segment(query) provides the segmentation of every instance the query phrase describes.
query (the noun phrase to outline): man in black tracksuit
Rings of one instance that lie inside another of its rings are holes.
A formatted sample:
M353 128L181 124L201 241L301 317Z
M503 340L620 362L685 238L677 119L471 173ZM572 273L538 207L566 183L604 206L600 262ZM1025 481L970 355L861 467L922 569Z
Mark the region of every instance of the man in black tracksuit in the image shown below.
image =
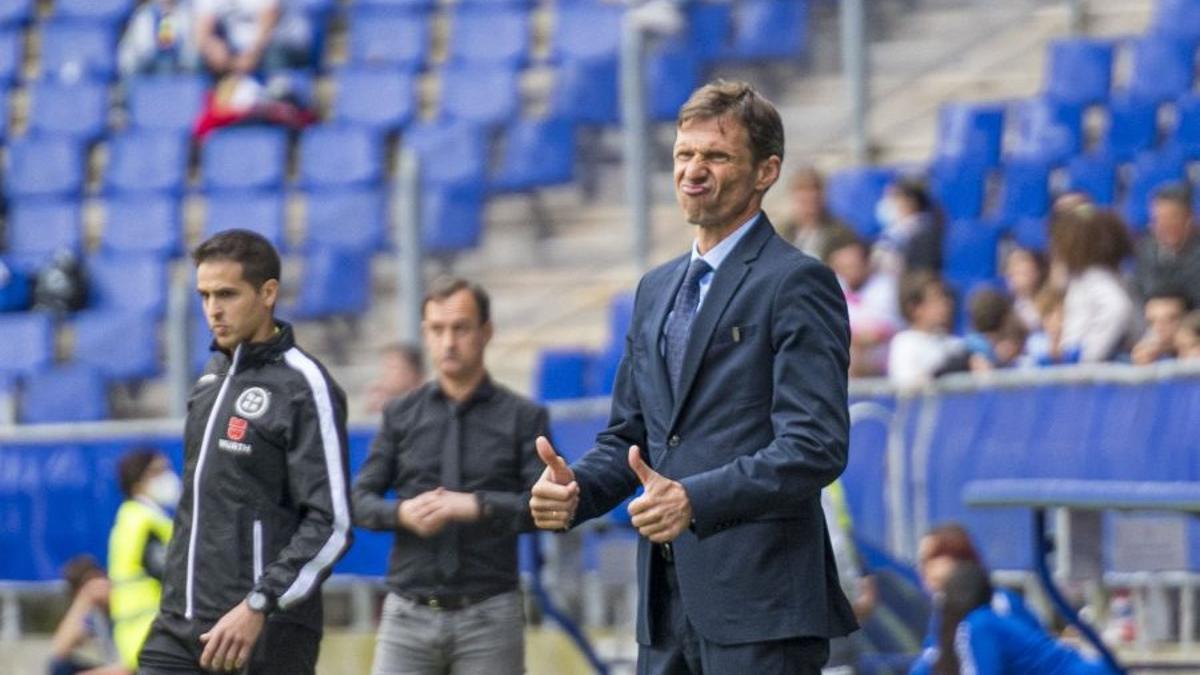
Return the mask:
M168 551L161 609L140 655L140 674L153 675L211 670L304 675L315 670L322 625L320 585L351 542L351 515L348 495L346 408L345 395L316 360L296 347L290 325L273 319L280 267L278 255L264 238L240 229L217 234L196 249L197 286L214 339L215 355L191 393L185 430L185 485Z

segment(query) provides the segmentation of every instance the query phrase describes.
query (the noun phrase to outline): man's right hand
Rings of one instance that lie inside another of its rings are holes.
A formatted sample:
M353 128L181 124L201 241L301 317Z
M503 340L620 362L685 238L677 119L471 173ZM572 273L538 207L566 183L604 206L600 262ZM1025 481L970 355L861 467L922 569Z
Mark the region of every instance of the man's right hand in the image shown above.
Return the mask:
M423 538L427 538L435 535L443 529L447 523L446 519L437 517L439 494L445 489L440 487L420 494L412 498L401 501L397 507L398 520L401 527Z
M552 530L565 530L572 524L579 501L579 487L575 480L574 474L563 458L559 456L545 437L537 437L536 442L537 454L546 465L546 469L531 489L530 509L536 526L541 529Z

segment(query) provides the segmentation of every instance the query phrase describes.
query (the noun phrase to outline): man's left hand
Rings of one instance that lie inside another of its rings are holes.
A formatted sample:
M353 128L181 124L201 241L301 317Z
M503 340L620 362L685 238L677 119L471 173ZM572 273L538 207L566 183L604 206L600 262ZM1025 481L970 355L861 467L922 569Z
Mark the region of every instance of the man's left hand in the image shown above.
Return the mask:
M631 446L628 457L629 465L644 486L644 493L630 503L628 508L632 523L639 533L655 543L664 543L673 541L688 527L692 519L692 508L686 491L681 483L666 478L649 467L642 458L638 446Z
M265 617L262 613L251 610L244 600L224 615L208 632L201 635L199 639L205 646L200 659L200 666L206 670L229 671L241 670L248 662L251 652L264 626Z
M479 501L473 493L459 492L438 488L430 517L437 519L443 523L456 522L470 523L478 521L480 517Z

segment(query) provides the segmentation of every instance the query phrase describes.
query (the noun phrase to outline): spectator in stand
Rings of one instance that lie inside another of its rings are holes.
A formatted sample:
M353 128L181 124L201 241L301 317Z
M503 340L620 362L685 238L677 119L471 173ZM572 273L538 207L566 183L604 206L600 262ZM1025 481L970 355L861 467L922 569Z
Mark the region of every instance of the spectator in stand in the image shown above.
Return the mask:
M899 386L906 388L920 386L945 373L965 369L967 354L962 340L951 333L954 303L943 281L931 272L922 270L908 274L901 280L899 294L900 310L910 327L896 334L891 342L888 359L888 377Z
M135 10L118 45L118 65L122 77L149 74L155 75L194 72L198 70L200 61L195 41L192 7L189 0L150 0Z
M940 273L943 260L943 236L944 226L941 215L923 183L913 178L902 178L890 184L877 207L877 216L884 228L875 247L878 268L882 271L898 275L903 273L924 270Z
M404 343L394 343L384 348L381 353L379 377L369 385L367 395L367 412L372 415L382 412L389 402L414 390L424 382L425 378L424 358L420 348L416 345Z
M1193 308L1187 294L1182 290L1167 287L1152 291L1146 300L1143 310L1146 329L1142 337L1132 349L1131 359L1134 364L1142 365L1176 357L1175 340L1185 315Z
M1079 359L1079 351L1077 347L1064 349L1062 342L1063 312L1065 293L1061 290L1047 285L1037 296L1036 301L1041 327L1026 339L1024 354L1020 363L1025 366L1046 366L1076 363Z
M309 64L313 29L302 12L288 9L284 0L195 0L196 43L205 64L215 75L222 76L230 74L252 75L261 69L274 70L299 67Z
M1132 248L1125 225L1115 213L1086 204L1055 215L1051 231L1051 254L1055 264L1060 265L1067 277L1065 289L1062 342L1065 349L1079 348L1081 362L1095 362L1108 360L1128 347L1134 332L1136 317L1133 300L1122 283L1118 268Z
M1012 309L1028 331L1036 331L1040 324L1035 298L1046 282L1047 271L1044 257L1035 250L1017 247L1011 250L1005 258L1003 272L1006 287L1012 299Z
M52 636L51 659L48 670L50 675L74 675L81 672L90 675L129 675L132 671L120 666L112 635L112 627L109 621L109 601L111 585L104 571L92 556L84 554L74 557L64 566L63 575L68 587L71 603Z
M871 271L869 247L850 230L840 230L828 237L824 261L836 274L846 300L851 332L850 361L850 377L880 376L886 372L887 343L904 323L898 312L897 291L894 277Z
M780 235L805 253L823 260L828 256L830 243L838 237L853 233L846 225L829 212L824 193L824 180L822 174L813 167L802 167L793 175L789 185L792 207L791 218L780 227Z
M1023 349L1027 332L1023 324L1014 312L1012 300L1002 292L988 287L975 292L969 300L968 309L972 331L964 341L969 355L969 369L974 372L985 372L1013 365Z
M1200 359L1200 310L1195 310L1185 316L1175 336L1175 349L1178 359Z
M1137 250L1135 278L1138 293L1145 299L1155 289L1165 287L1182 288L1188 295L1192 307L1200 307L1200 239L1193 219L1190 188L1185 184L1173 184L1161 188L1155 192L1151 202L1150 236L1143 240Z

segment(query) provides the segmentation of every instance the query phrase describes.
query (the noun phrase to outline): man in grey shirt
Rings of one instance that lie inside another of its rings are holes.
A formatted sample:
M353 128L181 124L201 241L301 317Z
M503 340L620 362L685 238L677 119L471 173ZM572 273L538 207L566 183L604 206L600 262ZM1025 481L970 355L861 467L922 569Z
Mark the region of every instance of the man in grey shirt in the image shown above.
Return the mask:
M528 508L529 490L543 469L533 444L548 429L545 409L491 381L484 365L484 351L492 335L488 297L481 287L457 278L436 281L423 306L423 327L426 349L433 361L437 378L387 406L379 434L352 490L356 524L372 529L394 531L395 540L389 559L388 587L374 659L373 674L506 674L524 671L523 604L518 587L516 534L534 528ZM394 489L395 499L384 495Z

